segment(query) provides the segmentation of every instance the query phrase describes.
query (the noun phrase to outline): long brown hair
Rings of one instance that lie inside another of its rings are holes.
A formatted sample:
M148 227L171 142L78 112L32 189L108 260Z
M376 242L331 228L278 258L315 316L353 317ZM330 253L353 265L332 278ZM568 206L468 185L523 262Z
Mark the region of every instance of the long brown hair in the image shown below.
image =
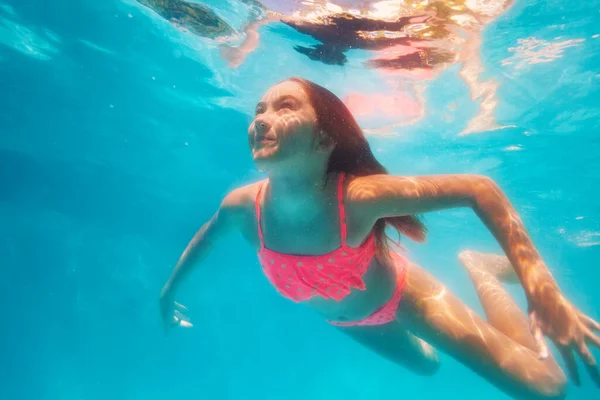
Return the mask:
M386 168L376 159L362 130L348 108L337 96L327 89L313 82L297 77L287 79L301 85L305 90L316 113L318 128L324 131L336 144L328 162L327 175L343 172L353 176L364 176L376 174L388 174ZM377 245L377 256L385 259L389 253L388 237L385 233L386 226L391 225L398 233L419 242L425 241L426 228L416 216L399 216L379 219L374 227Z

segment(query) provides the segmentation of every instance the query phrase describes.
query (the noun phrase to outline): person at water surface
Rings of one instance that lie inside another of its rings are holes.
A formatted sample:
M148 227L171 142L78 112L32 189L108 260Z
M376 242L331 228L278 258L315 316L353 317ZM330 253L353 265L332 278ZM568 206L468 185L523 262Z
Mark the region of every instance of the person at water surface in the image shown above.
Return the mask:
M487 177L478 175L446 175L407 177L390 175L376 159L365 136L347 107L330 91L312 82L299 78L290 78L272 87L259 102L247 136L254 163L268 175L264 180L235 189L226 195L210 220L205 222L186 247L160 294L161 314L166 330L178 326L191 326L183 307L175 301L178 289L216 244L234 230L239 230L257 252L262 271L282 296L312 308L331 324L376 353L420 375L434 375L439 368L438 349L448 354L513 398L522 399L563 399L566 395L566 377L549 350L543 336L548 336L558 348L574 382L579 383L575 354L581 358L593 380L600 386L598 367L588 345L600 346L599 324L577 309L562 293L531 240L518 214L497 184ZM426 270L392 249L392 240L385 235L386 226L415 241L423 242L427 231L416 215L458 207L470 207L498 241L507 256L487 255L468 250L461 253L459 259L469 273L485 311L487 322L475 313ZM501 284L512 280L520 282L526 294L530 313L528 319Z
M514 0L493 0L484 3L459 0L446 0L437 2L399 1L394 0L353 2L343 1L336 3L325 1L295 3L274 1L267 2L272 9L255 0L240 0L248 9L247 21L237 30L205 5L192 3L182 0L137 0L164 18L195 34L219 43L220 56L227 61L230 68L237 69L246 61L247 57L259 47L260 39L259 29L266 24L280 22L303 34L311 37L320 43L309 47L296 44L293 49L314 61L332 65L347 65L350 50L362 49L370 52L370 58L363 63L364 68L376 70L387 87L365 91L352 90L353 85L348 85L350 92L344 100L356 116L381 121L381 125L364 126L367 134L392 134L397 127L413 124L422 118L426 112L420 82L432 80L453 65L460 65L459 74L469 89L473 101L478 101L478 111L460 134L494 130L502 127L497 123L494 113L498 101L496 97L498 82L480 78L484 69L480 53L481 33L486 26L510 7ZM272 48L277 53L283 49Z

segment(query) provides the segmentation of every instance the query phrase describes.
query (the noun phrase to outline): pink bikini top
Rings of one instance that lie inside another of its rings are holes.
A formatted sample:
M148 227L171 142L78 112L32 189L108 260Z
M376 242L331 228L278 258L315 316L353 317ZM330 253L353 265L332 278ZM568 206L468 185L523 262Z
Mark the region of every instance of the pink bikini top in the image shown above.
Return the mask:
M351 292L351 288L366 289L362 277L368 268L376 250L374 232L357 248L349 247L346 243L346 217L343 199L342 185L344 177L343 173L339 176L337 192L339 212L340 213L341 247L327 254L319 255L295 255L278 253L265 247L261 224L261 216L260 197L264 184L259 187L255 202L258 231L261 246L258 254L264 273L279 292L284 296L296 302L309 299L316 296L339 301Z

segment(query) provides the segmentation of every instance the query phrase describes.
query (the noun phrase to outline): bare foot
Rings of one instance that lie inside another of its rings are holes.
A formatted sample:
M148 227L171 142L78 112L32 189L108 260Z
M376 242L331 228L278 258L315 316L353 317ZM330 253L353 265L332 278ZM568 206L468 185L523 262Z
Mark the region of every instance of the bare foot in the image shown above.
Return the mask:
M483 272L487 272L491 274L503 283L519 283L518 278L510 262L506 256L491 254L486 254L470 250L464 250L458 256L459 260L465 267L469 271L474 269Z

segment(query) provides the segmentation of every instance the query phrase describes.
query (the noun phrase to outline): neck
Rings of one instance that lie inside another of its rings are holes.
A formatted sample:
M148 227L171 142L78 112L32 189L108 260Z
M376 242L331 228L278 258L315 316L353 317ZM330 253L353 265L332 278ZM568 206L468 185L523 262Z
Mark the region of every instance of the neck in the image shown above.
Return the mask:
M273 173L269 173L269 185L270 197L277 199L279 204L283 203L291 205L297 203L302 203L319 199L326 195L325 191L326 165L320 167L317 166L297 168L293 171Z

